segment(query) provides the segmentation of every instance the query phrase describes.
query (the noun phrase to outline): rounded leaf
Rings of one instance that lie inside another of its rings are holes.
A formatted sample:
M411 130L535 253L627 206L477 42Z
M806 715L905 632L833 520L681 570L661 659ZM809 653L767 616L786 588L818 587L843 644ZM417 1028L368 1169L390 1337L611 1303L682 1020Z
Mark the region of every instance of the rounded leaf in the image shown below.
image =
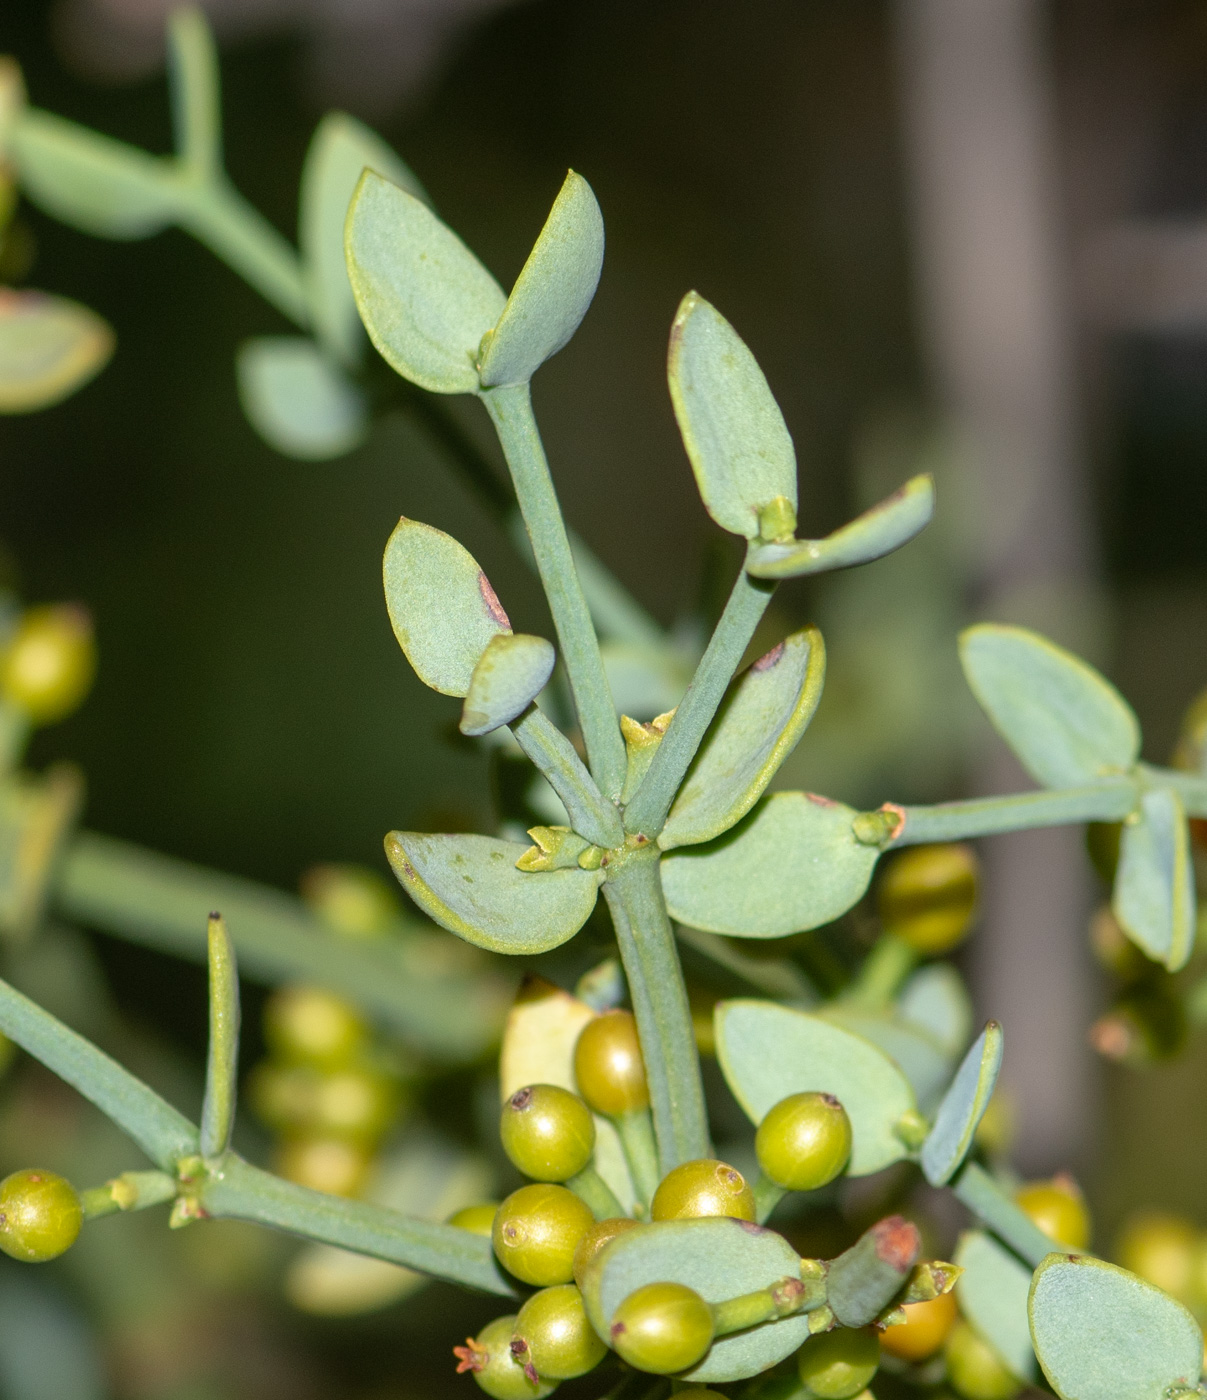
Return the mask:
M927 1031L890 1014L879 1015L838 1005L820 1011L825 1018L861 1036L872 1043L897 1064L909 1081L920 1109L927 1114L934 1108L950 1080L954 1057Z
M107 323L89 309L69 299L37 292L0 289L0 413L32 412L60 402L93 378L111 357L115 340Z
M1146 955L1175 971L1183 966L1189 957L1195 941L1196 913L1195 885L1188 826L1181 799L1174 790L1154 790L1142 794L1139 810L1123 823L1111 908L1121 927Z
M998 1355L1008 1370L1020 1380L1034 1382L1037 1370L1028 1321L1028 1299L1033 1272L1011 1252L984 1231L972 1230L961 1235L953 1262L964 1270L955 1285L961 1313Z
M459 727L462 733L473 736L483 735L508 724L519 716L546 686L557 658L554 648L546 639L526 634L503 633L492 638L476 664L465 700Z
M1004 1046L1001 1027L991 1020L966 1055L936 1114L934 1124L921 1150L921 1165L928 1182L935 1187L947 1184L963 1162L972 1145L975 1132L992 1096L1001 1066Z
M362 393L309 338L300 336L269 336L244 341L236 358L237 379L243 411L259 435L281 454L300 460L326 460L346 454L359 444L367 433L369 422Z
M897 1014L900 1019L924 1030L954 1059L967 1045L973 1026L973 1010L968 993L958 972L947 962L936 962L922 967L907 981L897 1001Z

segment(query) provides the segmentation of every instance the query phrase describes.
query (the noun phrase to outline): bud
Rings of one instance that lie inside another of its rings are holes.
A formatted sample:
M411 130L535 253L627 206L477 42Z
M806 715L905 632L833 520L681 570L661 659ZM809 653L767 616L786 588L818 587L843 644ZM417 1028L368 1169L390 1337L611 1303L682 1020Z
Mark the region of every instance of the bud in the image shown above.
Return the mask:
M783 496L777 496L758 510L759 540L763 543L790 543L793 539L797 524L797 512L791 501Z
M620 724L627 751L627 769L621 802L629 801L641 783L674 715L673 710L656 717L648 723L639 722L626 715L621 715Z
M535 844L516 861L517 868L526 872L536 872L575 867L583 853L588 850L590 843L567 827L559 826L538 826L530 829L527 833Z

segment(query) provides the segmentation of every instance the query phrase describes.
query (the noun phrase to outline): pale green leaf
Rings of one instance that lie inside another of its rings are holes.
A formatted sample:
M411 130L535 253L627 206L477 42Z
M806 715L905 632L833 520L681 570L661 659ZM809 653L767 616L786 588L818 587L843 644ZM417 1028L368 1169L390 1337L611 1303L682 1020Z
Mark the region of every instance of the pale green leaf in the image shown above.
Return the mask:
M925 474L912 478L895 492L843 527L823 539L760 544L751 550L745 565L747 572L756 577L772 579L790 578L859 565L887 555L912 539L929 523L934 511L934 485L932 476Z
M594 907L603 873L573 868L531 873L516 869L516 861L529 849L528 845L474 835L439 835L393 832L386 837L386 852L398 881L424 912L445 928L473 944L501 953L532 954L548 951L567 941L582 927Z
M717 1057L729 1087L748 1116L757 1124L773 1106L786 1096L805 1091L830 1093L841 1101L851 1121L853 1144L848 1173L854 1177L873 1173L908 1155L894 1129L903 1115L916 1109L915 1095L900 1068L868 1040L819 1017L764 1001L740 999L718 1003L715 1014Z
M475 667L492 639L510 632L510 623L487 578L471 555L451 535L403 517L392 533L385 550L383 572L386 602L394 634L413 668L426 685L445 694L463 697L469 692Z
M928 1032L890 1015L878 1015L838 1005L824 1009L819 1015L865 1038L893 1060L904 1073L912 1088L919 1107L924 1112L930 1112L950 1080L953 1058Z
M797 495L795 450L781 413L754 357L730 325L711 304L692 291L682 300L671 330L668 369L670 392L678 424L704 505L715 522L728 531L752 539L759 535L759 511L780 496L796 507Z
M1113 912L1120 925L1146 955L1175 971L1184 965L1194 946L1196 916L1196 897L1187 823L1181 799L1175 791L1162 789L1143 793L1138 810L1123 825L1112 903Z
M1134 713L1112 685L1083 661L1034 632L1016 626L981 624L965 630L960 639L961 661L968 684L995 727L1038 783L1055 788L1077 786L1130 770L1139 756L1140 732Z
M179 204L171 162L111 139L45 111L27 107L13 126L6 152L14 164L23 190L33 202L52 216L91 234L120 239L139 239L161 231L175 220Z
M1063 1400L1163 1400L1172 1387L1194 1388L1199 1380L1203 1362L1203 1335L1191 1313L1167 1294L1125 1270L1091 1257L1051 1253L1038 1265L1031 1287L1029 1309L1032 1342L1046 1378Z
M32 291L16 291L0 288L0 413L24 413L46 408L68 397L98 373L112 355L115 339L107 323L86 307L65 298Z
M663 849L709 841L730 828L749 811L798 742L811 719L821 695L825 671L825 651L821 633L814 627L795 633L749 667L734 683L677 797L658 840Z
M477 358L483 335L493 328L507 300L497 282L453 232L422 201L368 169L359 180L349 211L345 235L347 266L357 306L373 344L396 372L423 388L440 393L473 393L479 389Z
M348 362L355 358L363 342L361 325L350 283L344 249L345 225L350 204L363 171L367 168L426 203L428 198L415 176L387 143L357 119L342 112L328 112L318 124L307 152L300 185L299 244L303 259L307 298L316 334L330 351Z
M526 634L503 633L492 638L474 668L459 725L462 733L473 736L485 735L516 719L545 687L552 673L556 658L555 648L546 639Z
M598 204L588 183L574 171L568 173L546 222L514 286L483 355L479 369L483 387L526 383L541 364L562 349L577 329L592 300L601 274L604 249L604 227Z
M672 917L693 927L735 936L771 938L818 927L840 916L862 896L868 885L879 851L855 840L851 824L856 813L850 808L813 794L790 792L765 797L743 823L706 847L673 852L663 858L661 868L663 888Z
M255 430L278 452L299 460L325 460L346 454L363 440L370 426L364 398L358 387L306 336L267 336L244 341L237 354L236 370L242 408Z
M606 640L600 645L605 671L616 710L644 723L674 709L681 700L691 680L691 671L681 658L663 647L658 648L625 641Z
M591 1322L600 1335L607 1338L615 1309L636 1289L655 1282L677 1282L692 1288L711 1304L773 1286L786 1278L799 1279L800 1258L782 1236L744 1221L716 1217L653 1223L615 1238L594 1260L584 1279L583 1299ZM723 1383L757 1375L793 1353L809 1334L808 1315L801 1314L716 1340L704 1359L680 1378L700 1384Z
M962 979L954 967L944 961L923 966L906 983L897 1001L897 1013L901 1019L928 1032L951 1058L959 1055L967 1046L973 1024L973 1008Z
M934 1123L921 1151L921 1165L927 1180L934 1186L945 1185L963 1162L972 1145L975 1132L992 1096L1002 1062L1003 1038L1000 1026L991 1020L964 1058L948 1091L939 1107Z
M1013 1254L986 1232L972 1230L961 1235L953 1262L964 1270L955 1287L960 1310L972 1326L993 1349L1010 1372L1022 1381L1034 1382L1037 1371L1028 1318L1028 1300L1033 1272Z

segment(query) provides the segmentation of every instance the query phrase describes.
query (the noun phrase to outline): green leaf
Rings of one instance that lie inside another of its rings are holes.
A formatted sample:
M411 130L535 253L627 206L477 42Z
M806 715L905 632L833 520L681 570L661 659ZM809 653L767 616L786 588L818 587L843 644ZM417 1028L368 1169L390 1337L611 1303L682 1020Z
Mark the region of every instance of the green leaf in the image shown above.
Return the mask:
M318 124L305 157L300 187L299 240L305 272L307 298L316 334L330 351L348 363L357 357L363 343L361 324L351 286L344 249L345 228L349 207L361 176L366 168L425 203L430 202L415 176L385 141L362 123L344 112L329 112Z
M526 634L503 633L491 639L474 668L459 727L462 733L473 736L483 735L510 723L519 716L546 686L557 658L555 649L546 639Z
M65 298L32 291L16 291L0 288L0 413L24 413L46 408L68 397L98 373L112 355L115 340L108 324L88 308Z
M1196 1386L1203 1366L1203 1335L1189 1311L1162 1291L1122 1269L1091 1257L1052 1253L1039 1264L1030 1289L1029 1312L1032 1340L1043 1372L1062 1400L1163 1400L1170 1388Z
M841 1101L851 1121L853 1142L848 1174L856 1177L873 1173L908 1155L894 1128L903 1115L917 1109L913 1092L901 1069L869 1041L821 1018L764 1001L739 999L719 1003L716 1009L717 1058L728 1085L747 1115L757 1124L774 1105L788 1095L807 1091L831 1093Z
M970 688L994 725L1028 771L1042 785L1054 788L1078 786L1105 776L1128 772L1139 757L1140 733L1134 713L1112 685L1083 661L1034 632L1016 626L981 624L965 630L960 639L961 662Z
M949 963L937 962L920 968L904 986L897 1002L897 1013L899 1018L928 1032L950 1057L955 1058L967 1046L973 1023L973 1009L966 989L958 972Z
M547 951L567 941L582 927L595 905L603 872L568 868L530 874L516 868L516 862L530 848L526 845L475 835L438 835L392 832L386 837L386 852L397 879L419 907L440 925L477 946L508 954L533 954Z
M219 61L214 36L204 12L195 5L186 5L169 12L167 27L167 53L176 149L181 163L192 178L205 182L220 177L222 169L222 142Z
M32 108L25 109L10 134L7 153L14 163L23 190L34 203L54 217L93 235L122 239L144 238L160 231L175 221L179 204L171 162L109 138L47 112Z
M709 841L730 828L749 811L798 742L811 719L821 695L825 671L825 647L820 632L811 627L794 634L751 665L733 685L675 801L658 840L663 849Z
M0 1031L83 1095L131 1137L156 1165L174 1175L177 1161L198 1152L198 1133L192 1124L153 1091L100 1050L7 984L0 980Z
M770 1287L788 1277L799 1279L800 1258L782 1236L747 1222L721 1217L651 1223L616 1238L595 1258L584 1278L583 1300L593 1327L606 1339L616 1307L636 1289L654 1282L678 1282L692 1288L712 1304ZM802 1314L716 1340L703 1360L679 1379L706 1384L722 1383L757 1375L793 1353L809 1334L808 1315Z
M604 227L598 204L588 183L574 171L568 173L546 222L516 282L482 356L479 374L483 387L525 383L541 365L559 351L574 335L592 300L601 274L604 251Z
M357 386L306 336L269 336L250 339L241 345L236 358L237 379L243 411L259 435L281 454L300 460L326 460L346 454L362 442L370 426L364 398Z
M853 809L813 794L790 792L763 798L745 821L708 847L675 852L662 859L662 885L672 917L692 927L735 936L773 938L818 927L845 913L865 892L879 853L877 848L859 843L852 834Z
M671 330L668 367L670 392L678 424L705 508L716 523L726 530L753 540L760 533L759 510L781 496L795 509L797 498L795 450L781 413L753 356L731 326L712 305L692 291L682 300Z
M972 1145L975 1132L992 1096L1002 1062L1003 1038L1000 1026L991 1020L968 1052L937 1112L934 1123L921 1151L921 1165L928 1182L934 1186L945 1185L963 1162Z
M385 550L383 572L386 601L393 631L409 662L425 685L443 693L459 697L468 695L474 670L490 642L497 636L511 632L510 623L484 573L466 549L446 533L403 517L392 533Z
M840 1005L828 1008L818 1014L869 1041L895 1062L908 1079L920 1109L928 1113L937 1102L950 1079L953 1057L926 1031L889 1016L852 1010Z
M1192 950L1195 936L1196 898L1187 822L1181 799L1175 791L1162 789L1143 793L1139 809L1123 825L1112 903L1114 914L1123 929L1148 956L1175 971L1184 965Z
M662 646L656 647L625 641L605 640L600 644L604 667L615 707L618 711L639 721L646 722L674 709L681 700L691 680L691 669L684 659Z
M499 284L453 232L422 201L368 169L358 182L349 211L345 237L347 266L357 306L373 344L396 372L421 387L438 393L472 393L480 389L477 362L482 336L493 328L506 302Z
M229 1148L235 1113L240 1023L239 979L234 947L221 915L210 914L207 931L209 978L209 1036L205 1092L200 1131L200 1151L205 1158L219 1157Z
M985 1232L973 1230L961 1234L953 1262L965 1271L956 1282L956 1293L961 1311L970 1324L993 1349L1010 1372L1023 1382L1035 1382L1037 1369L1028 1320L1028 1302L1032 1271L1010 1251Z
M751 549L745 565L747 572L758 578L784 579L859 565L881 557L899 548L917 535L932 519L934 508L934 484L932 475L923 474L913 478L885 499L843 527L823 539L760 544Z

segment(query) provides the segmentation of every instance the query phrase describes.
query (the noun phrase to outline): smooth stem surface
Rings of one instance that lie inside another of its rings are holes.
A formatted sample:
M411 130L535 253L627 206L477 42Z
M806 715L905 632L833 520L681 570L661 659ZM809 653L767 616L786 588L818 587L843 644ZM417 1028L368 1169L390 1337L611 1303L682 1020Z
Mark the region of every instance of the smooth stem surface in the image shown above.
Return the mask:
M1122 778L1080 788L1036 792L900 809L905 817L900 833L888 844L890 848L1049 826L1092 821L1119 821L1126 817L1140 800L1137 782Z
M213 914L208 923L209 989L209 1033L205 1092L200 1129L200 1152L203 1157L216 1157L228 1149L234 1121L237 1083L240 1012L238 977L234 948L222 917Z
M137 1211L173 1200L177 1193L177 1182L174 1176L159 1171L129 1171L100 1186L83 1190L80 1195L84 1218L90 1220L120 1212Z
M496 1295L511 1296L515 1290L496 1263L490 1239L453 1226L414 1219L391 1210L314 1191L271 1175L230 1154L196 1186L196 1201L207 1216L252 1221L313 1240L329 1243Z
M918 962L918 954L902 939L892 933L884 933L877 941L865 958L857 974L840 999L844 1004L872 1010L880 1010L888 1005Z
M612 1219L626 1215L622 1205L594 1166L588 1165L578 1174L563 1183L586 1204L598 1220Z
M1034 1268L1050 1253L1063 1248L1042 1232L984 1169L975 1163L968 1163L952 1184L953 1193L996 1234Z
M522 750L545 777L566 808L572 828L581 836L595 845L608 848L620 845L625 837L618 809L604 798L570 742L534 703L509 728Z
M203 181L221 178L221 143L220 82L217 53L207 21L199 11L189 8L176 11L170 15L168 25L174 136L178 156L193 176Z
M657 849L652 847L629 854L610 872L603 889L610 908L634 1010L650 1092L654 1126L658 1144L660 1177L684 1162L710 1156L709 1141L701 1075L687 995L660 883Z
M573 560L565 526L531 406L529 388L527 384L486 390L481 395L502 446L554 622L592 773L605 795L615 801L623 788L627 759L591 615Z
M1171 788L1178 792L1187 815L1193 817L1207 817L1207 779L1200 775L1141 764L1139 769L1152 786Z
M612 1120L617 1130L637 1195L643 1205L648 1206L659 1183L657 1142L649 1109L638 1109Z
M672 803L776 587L775 583L753 579L742 570L734 585L724 611L688 689L674 715L645 776L625 810L625 830L655 838L663 826Z
M770 1179L760 1170L751 1187L756 1207L756 1219L759 1224L764 1224L775 1208L787 1193L785 1189Z

